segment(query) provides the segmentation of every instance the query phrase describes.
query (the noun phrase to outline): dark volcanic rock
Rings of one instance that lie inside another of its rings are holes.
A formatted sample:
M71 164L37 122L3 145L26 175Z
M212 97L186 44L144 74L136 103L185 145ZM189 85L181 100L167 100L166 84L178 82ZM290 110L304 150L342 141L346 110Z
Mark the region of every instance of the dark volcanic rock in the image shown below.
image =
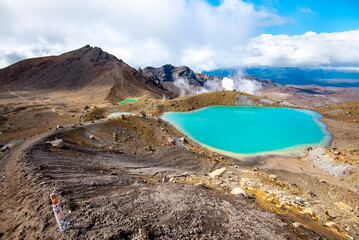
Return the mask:
M219 82L223 81L223 77L217 77L199 73L194 73L189 67L185 66L176 67L168 64L159 68L147 67L142 70L143 73L153 77L157 84L161 84L161 86L169 91L174 92L177 94L189 94L193 93L198 92L204 87L205 83L210 81L217 82L217 84L221 85ZM279 86L269 79L260 79L248 76L244 76L243 78L249 80L257 82L261 85L261 89L269 89Z
M143 69L143 73L148 74L152 76L157 80L161 82L162 84L166 82L172 82L180 78L184 79L184 80L190 84L197 86L203 86L204 83L208 80L217 80L223 79L219 77L215 77L208 75L204 74L194 73L189 67L185 66L175 67L169 64L168 64L159 68L147 67Z
M221 81L222 79L221 77L217 77L211 76L204 74L194 73L189 67L185 66L176 67L168 64L159 68L149 67L143 68L142 72L151 76L155 79L157 83L162 85L166 89L172 92L179 94L181 87L183 92L185 86L190 89L194 92L199 89L203 87L204 83L209 80ZM181 83L177 82L177 85L175 80L183 80ZM191 91L187 91L186 94L192 93Z

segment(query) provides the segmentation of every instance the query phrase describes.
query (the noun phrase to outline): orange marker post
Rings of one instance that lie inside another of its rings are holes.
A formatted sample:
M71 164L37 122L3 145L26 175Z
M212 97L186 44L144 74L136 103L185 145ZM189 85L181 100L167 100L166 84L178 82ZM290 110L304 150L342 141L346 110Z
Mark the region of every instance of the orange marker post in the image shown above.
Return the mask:
M53 192L50 196L50 197L52 200L53 210L57 223L61 232L62 231L68 230L67 223L65 218L61 207L60 204L59 200L57 199L56 198L54 193Z

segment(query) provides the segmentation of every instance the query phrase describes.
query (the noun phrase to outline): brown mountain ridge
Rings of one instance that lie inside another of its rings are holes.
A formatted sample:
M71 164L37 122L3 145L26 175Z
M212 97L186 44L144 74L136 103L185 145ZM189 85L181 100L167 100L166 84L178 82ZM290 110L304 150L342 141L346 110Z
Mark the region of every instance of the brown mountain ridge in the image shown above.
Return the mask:
M89 91L97 93L90 96L100 98L114 102L128 98L141 96L157 98L162 98L164 95L170 97L172 94L155 81L153 77L142 74L114 56L97 47L92 47L87 45L79 49L56 56L44 57L23 60L10 66L0 70L0 83L4 89L13 90L51 90L72 92L78 94L88 95Z

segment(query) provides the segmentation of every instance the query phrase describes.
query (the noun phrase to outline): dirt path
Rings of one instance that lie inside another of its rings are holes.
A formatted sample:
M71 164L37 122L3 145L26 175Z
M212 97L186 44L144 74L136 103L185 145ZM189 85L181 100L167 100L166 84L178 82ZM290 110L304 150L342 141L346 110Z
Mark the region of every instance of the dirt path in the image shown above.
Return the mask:
M0 230L5 236L10 236L21 239L22 235L26 228L36 228L36 222L31 218L40 218L36 216L37 200L41 194L41 191L35 183L34 175L26 164L26 155L33 144L34 144L50 133L46 133L31 140L29 140L11 150L11 151L2 156L1 161L1 173L2 177L1 182L1 187L2 191L0 196L1 222Z
M27 99L9 90L7 90L9 93L21 99L26 103L28 102Z

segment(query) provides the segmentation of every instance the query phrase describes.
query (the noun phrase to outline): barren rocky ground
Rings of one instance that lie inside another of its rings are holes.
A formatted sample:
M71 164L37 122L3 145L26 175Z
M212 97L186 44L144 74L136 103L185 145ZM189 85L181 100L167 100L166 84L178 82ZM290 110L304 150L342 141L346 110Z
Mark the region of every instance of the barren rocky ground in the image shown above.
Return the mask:
M358 166L359 127L355 120L358 103L335 105L318 108L334 136L333 147L320 149L309 149L305 157L301 158L272 156L244 159L234 159L210 152L188 139L181 141L184 136L158 117L163 111L187 111L211 105L254 105L289 106L282 102L267 100L258 97L228 91L183 97L167 101L144 99L137 103L129 103L117 106L104 103L98 105L77 99L76 104L55 94L38 95L34 99L30 93L16 92L1 99L1 145L22 138L26 140L2 153L0 161L1 180L0 211L1 224L0 229L0 239L190 239L354 239L359 237ZM63 204L64 213L69 222L70 230L63 232L59 231L53 215L49 196L53 191ZM103 118L108 112L134 112L137 115L107 120ZM65 146L57 149L46 142L62 138ZM52 101L44 101L50 95ZM219 168L223 173L215 174ZM91 106L84 111L86 105Z
M281 86L274 88L260 91L258 94L259 96L266 97L279 101L283 101L296 104L306 108L312 108L347 102L359 101L359 95L357 90L350 88L323 87L315 85L307 85L301 86L293 85L289 85Z

